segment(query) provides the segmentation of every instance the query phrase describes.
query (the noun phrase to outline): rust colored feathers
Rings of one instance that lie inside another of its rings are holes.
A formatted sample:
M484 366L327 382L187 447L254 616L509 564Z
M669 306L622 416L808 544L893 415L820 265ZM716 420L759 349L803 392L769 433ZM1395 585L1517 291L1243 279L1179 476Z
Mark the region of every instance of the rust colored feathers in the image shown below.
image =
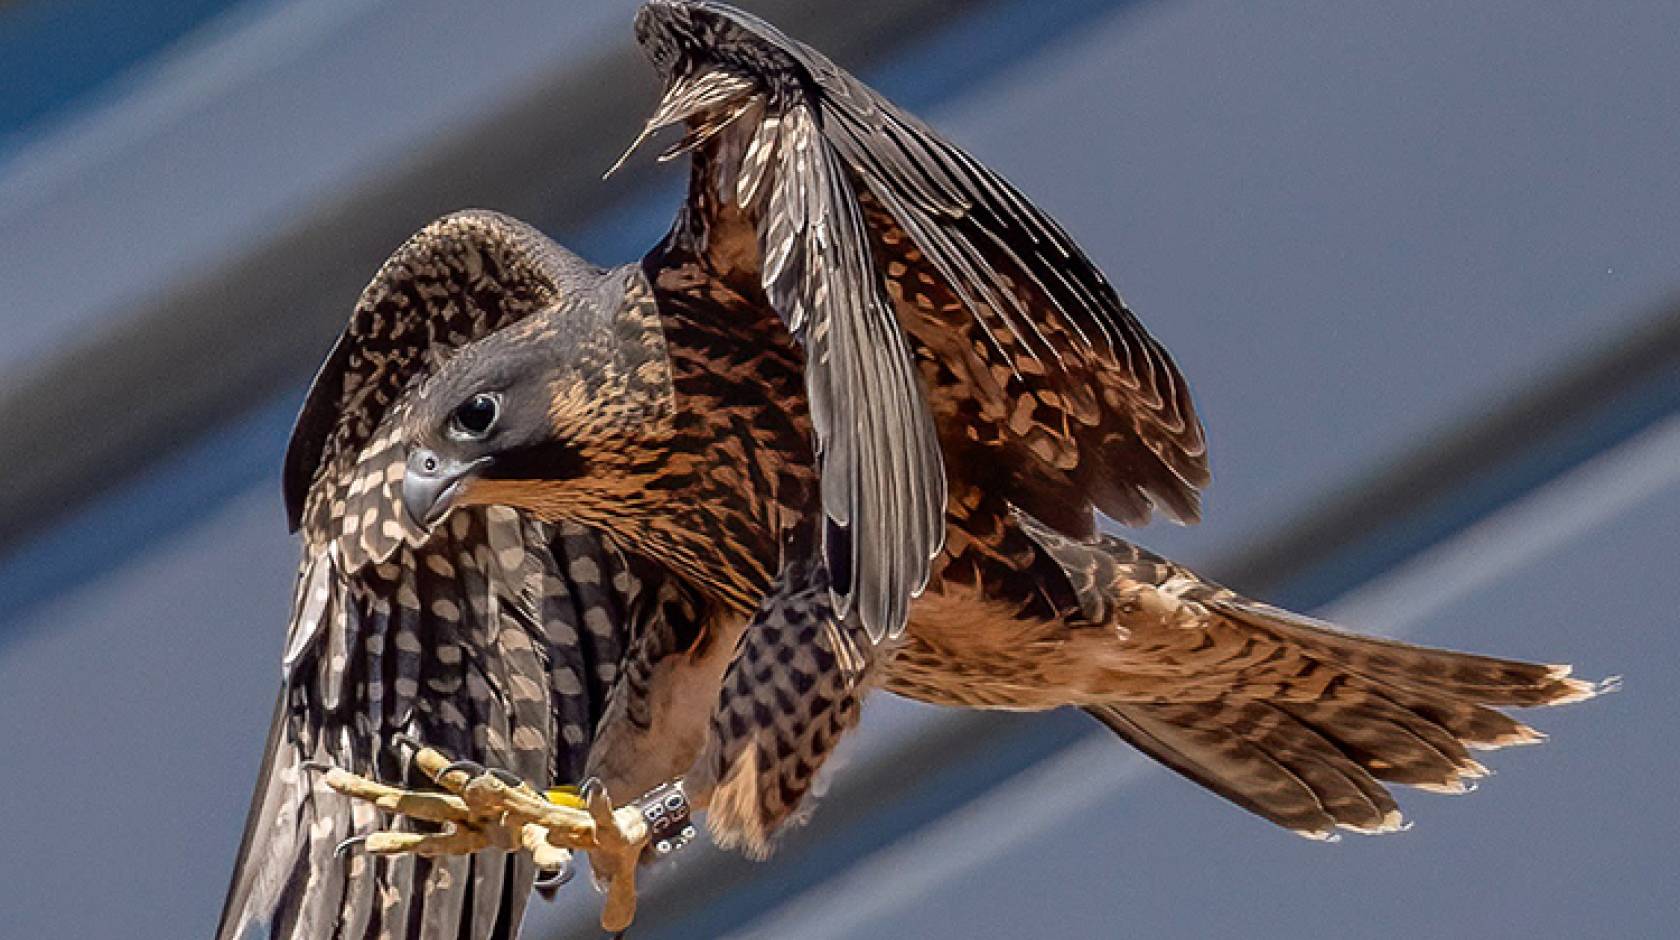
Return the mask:
M664 99L648 127L684 122L689 132L668 153L693 152L695 169L689 204L672 237L693 243L726 276L757 280L773 307L807 347L810 404L822 450L823 504L829 527L827 555L843 617L858 594L858 613L872 638L897 634L943 540L944 460L990 461L1000 485L1017 504L1073 535L1091 534L1091 505L1123 522L1146 522L1154 504L1184 522L1199 517L1197 489L1208 480L1202 430L1178 369L1065 232L1006 182L812 50L753 16L718 4L654 2L637 17L636 34L667 85Z

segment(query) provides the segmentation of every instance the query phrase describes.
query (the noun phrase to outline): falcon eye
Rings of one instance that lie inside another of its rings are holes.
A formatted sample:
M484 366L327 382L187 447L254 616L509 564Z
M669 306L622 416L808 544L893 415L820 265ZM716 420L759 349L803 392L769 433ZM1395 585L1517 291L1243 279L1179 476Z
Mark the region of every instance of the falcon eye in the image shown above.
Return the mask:
M499 396L491 393L479 393L470 397L456 408L451 417L451 431L455 436L476 439L484 438L493 428L499 416L500 404Z

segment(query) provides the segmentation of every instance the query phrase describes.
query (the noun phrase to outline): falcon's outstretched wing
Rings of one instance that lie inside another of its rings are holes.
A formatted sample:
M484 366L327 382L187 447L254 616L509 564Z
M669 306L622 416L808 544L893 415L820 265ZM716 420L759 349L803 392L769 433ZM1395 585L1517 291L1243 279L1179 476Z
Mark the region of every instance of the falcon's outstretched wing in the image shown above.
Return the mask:
M510 770L538 786L580 777L589 738L617 668L631 621L645 613L646 566L607 548L598 536L578 528L537 523L502 508L458 510L429 534L415 529L401 511L402 452L391 439L411 389L457 347L565 300L569 275L587 267L523 224L492 213L472 212L441 219L410 239L374 278L308 397L288 451L284 481L291 521L302 533L303 557L284 660L284 685L219 933L219 937L500 937L514 935L534 878L529 855L492 852L450 859L380 858L333 852L343 838L376 828L375 813L325 788L304 762L319 761L390 781L417 785L399 736L406 735L455 756Z
M1204 439L1186 385L1164 348L1146 333L1101 274L1061 228L1001 178L809 48L751 15L717 3L652 0L636 18L637 36L667 85L648 131L682 121L687 133L666 155L693 151L695 169L687 204L668 241L647 260L651 268L702 258L713 277L759 288L807 349L809 395L822 451L828 558L842 612L852 603L875 638L902 629L909 597L920 589L943 534L946 479L940 452L1029 513L1074 536L1093 531L1093 506L1122 522L1142 523L1156 504L1181 522L1198 517L1198 488L1207 481Z

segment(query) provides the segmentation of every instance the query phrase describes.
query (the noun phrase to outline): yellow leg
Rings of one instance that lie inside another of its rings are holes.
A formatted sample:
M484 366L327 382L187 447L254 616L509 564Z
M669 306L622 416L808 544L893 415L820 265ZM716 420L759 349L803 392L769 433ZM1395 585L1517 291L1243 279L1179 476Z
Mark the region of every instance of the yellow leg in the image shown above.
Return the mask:
M469 854L489 847L530 851L539 870L567 868L573 851L588 851L598 880L607 887L601 920L603 929L616 933L628 927L636 911L635 871L650 838L642 812L635 804L615 809L601 786L587 786L578 794L561 788L543 793L504 775L462 767L431 747L421 747L414 755L415 764L446 793L420 792L394 787L336 768L326 770L324 782L335 791L393 813L446 825L441 833L375 832L359 838L363 849L375 854L436 856Z
M369 834L359 843L362 850L374 855L395 855L412 854L424 857L434 857L469 854L490 846L490 840L484 831L453 825L442 833L418 833L383 831Z

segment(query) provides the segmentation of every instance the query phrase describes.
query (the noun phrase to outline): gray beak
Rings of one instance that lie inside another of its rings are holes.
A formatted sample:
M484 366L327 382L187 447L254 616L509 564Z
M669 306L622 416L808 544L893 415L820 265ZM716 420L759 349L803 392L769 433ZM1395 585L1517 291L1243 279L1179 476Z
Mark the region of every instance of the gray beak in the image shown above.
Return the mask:
M432 451L423 448L412 451L406 461L404 478L401 485L404 510L414 524L421 528L429 527L449 511L462 485L492 461L488 456L466 463L440 457Z

